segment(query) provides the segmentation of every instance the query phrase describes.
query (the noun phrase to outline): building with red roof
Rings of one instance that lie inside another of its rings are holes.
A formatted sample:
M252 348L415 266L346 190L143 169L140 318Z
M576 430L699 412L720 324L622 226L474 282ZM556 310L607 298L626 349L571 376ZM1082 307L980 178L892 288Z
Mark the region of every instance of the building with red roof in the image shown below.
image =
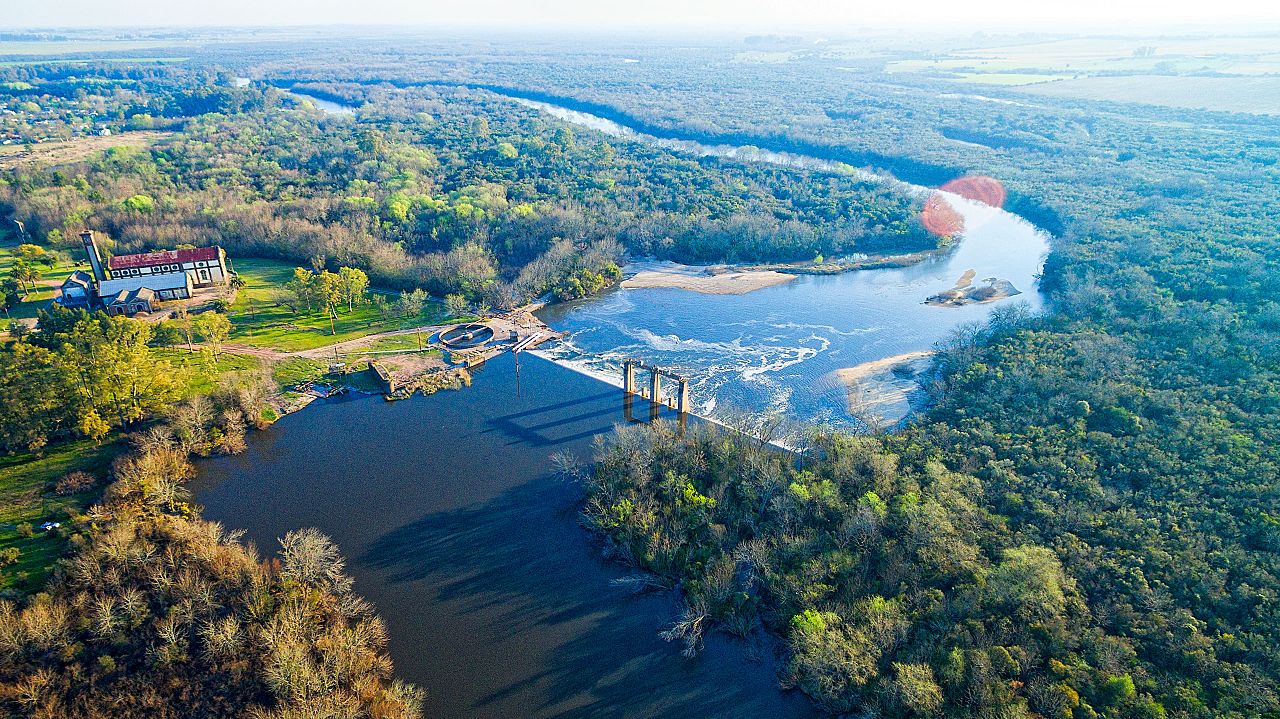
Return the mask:
M230 272L226 264L225 252L218 246L160 251L111 257L107 261L107 272L109 279L145 278L155 275L185 272L191 280L191 285L196 288L227 283L230 278Z

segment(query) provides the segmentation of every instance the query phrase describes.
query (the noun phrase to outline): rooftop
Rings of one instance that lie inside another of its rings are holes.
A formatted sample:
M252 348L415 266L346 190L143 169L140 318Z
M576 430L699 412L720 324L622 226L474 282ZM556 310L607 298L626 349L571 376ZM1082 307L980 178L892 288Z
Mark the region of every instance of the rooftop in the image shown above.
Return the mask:
M156 290L174 289L189 286L189 278L185 272L174 272L170 273L107 280L99 284L99 295L104 298L118 293L123 290L127 291L144 287Z
M107 265L111 269L120 269L145 267L168 264L201 261L213 261L218 259L220 250L219 246L210 246L191 249L167 250L145 253L116 256L109 258Z

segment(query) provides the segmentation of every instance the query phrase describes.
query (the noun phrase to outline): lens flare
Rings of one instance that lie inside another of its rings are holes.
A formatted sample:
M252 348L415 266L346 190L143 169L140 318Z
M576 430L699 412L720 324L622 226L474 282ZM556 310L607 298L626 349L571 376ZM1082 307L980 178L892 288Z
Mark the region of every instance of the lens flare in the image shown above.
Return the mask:
M1006 189L1000 181L990 176L978 175L972 175L954 179L942 185L941 190L952 193L973 201L981 202L995 208L1002 208L1007 196Z
M928 231L939 236L954 236L963 232L965 225L963 216L948 203L944 195L940 193L934 193L926 201L921 212L921 219L923 224Z

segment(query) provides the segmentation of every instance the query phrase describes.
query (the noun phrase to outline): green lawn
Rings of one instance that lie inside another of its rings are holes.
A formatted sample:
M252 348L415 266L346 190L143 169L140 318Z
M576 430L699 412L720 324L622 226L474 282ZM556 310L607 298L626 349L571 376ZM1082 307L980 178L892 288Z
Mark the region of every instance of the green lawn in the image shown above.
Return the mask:
M42 282L52 282L57 284L48 286L43 284L27 296L24 301L9 313L9 319L27 319L36 317L37 311L46 307L56 294L58 285L76 269L72 266L66 265L50 268L40 263L35 263L35 268L42 273ZM0 245L0 279L7 278L16 257L17 244Z
M442 305L434 302L429 303L423 313L416 317L383 319L372 305L357 307L351 312L341 308L331 327L329 318L321 313L294 314L288 307L276 303L276 296L292 276L296 265L272 260L244 258L232 260L234 269L245 282L229 314L234 326L229 341L281 351L298 351L316 348L381 332L443 322L448 316Z
M374 341L360 351L349 353L353 354L363 354L424 349L429 346L430 334L424 331L420 337L418 333L391 336L378 339ZM427 350L427 353L434 352L439 355L439 350Z
M60 477L73 471L85 471L103 479L112 460L124 451L126 442L115 433L101 445L85 440L58 445L41 457L25 454L0 457L0 552L14 546L21 552L19 563L0 569L0 589L33 590L43 585L49 569L66 548L67 540L58 532L40 532L37 528L31 537L20 536L17 527L27 522L36 528L45 521L62 522L65 529L69 524L67 510L82 511L99 495L101 485L79 494L58 497L53 491L53 483Z
M273 377L282 388L289 387L308 381L320 380L328 372L328 363L322 361L301 357L291 357L276 363L273 367Z

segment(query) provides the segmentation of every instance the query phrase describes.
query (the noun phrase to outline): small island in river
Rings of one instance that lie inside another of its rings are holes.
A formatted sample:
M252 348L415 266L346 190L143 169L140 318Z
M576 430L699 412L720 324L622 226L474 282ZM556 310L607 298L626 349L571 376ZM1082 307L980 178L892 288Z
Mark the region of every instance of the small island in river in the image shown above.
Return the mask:
M924 303L935 306L961 306L973 304L984 304L1017 295L1022 293L1010 281L997 278L986 278L980 286L972 285L976 272L973 268L965 271L951 289L929 296Z

